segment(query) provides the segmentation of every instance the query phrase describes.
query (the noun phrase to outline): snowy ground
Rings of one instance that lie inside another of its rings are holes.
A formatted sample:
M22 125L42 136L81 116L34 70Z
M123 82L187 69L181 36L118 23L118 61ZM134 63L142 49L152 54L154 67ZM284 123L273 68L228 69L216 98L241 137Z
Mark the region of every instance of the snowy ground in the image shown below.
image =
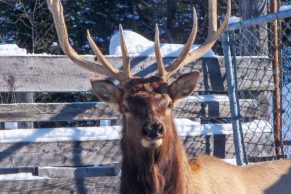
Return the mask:
M33 176L32 173L15 173L11 174L0 174L0 181L5 180L17 181L18 180L30 180L43 179L47 179L47 177Z
M16 44L5 44L1 45L0 43L0 56L9 56L13 55L15 56L22 55L26 55L27 53L26 49L19 48Z
M279 9L279 11L284 11L291 10L291 5L283 5L285 6L281 6Z
M154 47L154 42L149 40L137 33L129 30L124 30L124 34L125 40L129 55L132 56L141 56L145 57L150 56L155 56ZM177 57L180 53L182 50L184 46L184 44L165 44L161 43L161 51L164 57ZM111 37L109 51L111 56L112 55L121 55L120 40L120 33L118 32ZM204 57L211 57L215 56L215 53L211 50L205 54ZM196 45L194 44L191 50L193 50L197 49L200 45Z
M0 142L3 143L32 142L47 142L70 141L82 141L105 140L115 140L121 138L121 126L103 126L101 127L83 127L61 128L30 129L24 129L4 130L0 131ZM176 124L178 133L180 137L195 136L208 135L229 134L233 134L232 124L200 124L199 122L195 122L188 119L175 119ZM244 133L271 133L272 128L269 122L261 120L255 120L255 121L244 123L242 126Z

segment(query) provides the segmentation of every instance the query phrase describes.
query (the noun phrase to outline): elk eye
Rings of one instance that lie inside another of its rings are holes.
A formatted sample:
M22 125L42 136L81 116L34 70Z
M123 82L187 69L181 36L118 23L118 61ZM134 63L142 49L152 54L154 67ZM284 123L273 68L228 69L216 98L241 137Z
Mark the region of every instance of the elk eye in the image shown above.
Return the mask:
M168 108L173 109L174 104L175 103L171 102L168 104Z
M124 104L121 108L121 112L125 113L129 112L129 110Z

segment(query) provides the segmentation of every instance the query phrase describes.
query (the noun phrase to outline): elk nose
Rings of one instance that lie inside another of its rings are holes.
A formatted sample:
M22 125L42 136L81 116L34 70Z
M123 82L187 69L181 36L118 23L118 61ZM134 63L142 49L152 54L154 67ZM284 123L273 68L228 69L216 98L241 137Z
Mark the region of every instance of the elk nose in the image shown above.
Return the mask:
M147 122L142 125L142 135L145 137L147 137L151 139L155 139L159 138L163 135L164 131L164 129L162 125L163 124L156 122L158 123L155 123L151 124Z

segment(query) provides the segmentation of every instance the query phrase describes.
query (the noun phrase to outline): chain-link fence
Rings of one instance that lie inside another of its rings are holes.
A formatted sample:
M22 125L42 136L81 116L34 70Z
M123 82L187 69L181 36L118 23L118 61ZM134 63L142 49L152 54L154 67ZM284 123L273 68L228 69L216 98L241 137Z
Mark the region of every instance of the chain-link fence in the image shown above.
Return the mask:
M291 149L290 145L291 135L291 128L290 122L291 118L291 86L290 81L291 73L290 69L291 61L291 9L290 8L268 16L264 16L231 24L228 28L229 42L229 49L231 52L235 89L237 89L235 97L241 101L246 100L237 107L241 109L248 101L245 99L253 99L252 104L253 109L257 114L251 117L242 117L243 111L238 112L238 119L242 124L247 123L246 129L240 126L243 132L243 141L248 142L250 137L258 139L255 146L256 150L252 150L253 146L245 145L244 152L248 157L253 152L257 152L261 159L269 160L270 159L284 157L291 158ZM246 135L251 133L253 136Z
M281 80L281 94L282 116L282 126L283 154L287 155L290 159L291 155L291 122L290 124L291 116L291 78L290 80L291 74L291 17L287 17L289 18L284 18L280 23L280 47L281 61L280 59L281 67L281 73L282 71Z

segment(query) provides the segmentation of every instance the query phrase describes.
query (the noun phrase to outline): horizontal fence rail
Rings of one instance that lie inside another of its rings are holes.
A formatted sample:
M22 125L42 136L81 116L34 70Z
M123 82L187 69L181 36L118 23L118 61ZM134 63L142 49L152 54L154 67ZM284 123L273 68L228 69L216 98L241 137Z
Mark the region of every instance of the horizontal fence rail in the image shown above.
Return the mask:
M82 166L108 164L119 162L121 161L121 152L119 148L121 133L121 126L108 126L106 127L88 127L66 128L36 129L21 129L0 131L0 166L8 168L23 167L69 166ZM233 158L234 154L233 139L232 133L233 133L231 124L202 124L185 119L176 119L177 131L189 157L199 154L206 154L215 155L222 158ZM242 125L244 133L249 157L258 157L266 155L273 156L273 143L271 126L267 121L256 120ZM265 143L261 145L257 145L258 139L262 139Z
M121 119L120 113L107 103L101 102L76 102L72 103L24 103L4 104L0 104L0 122L15 121L72 121L108 119ZM183 101L174 109L174 114L176 118L207 118L230 117L230 104L227 96L220 95L219 98L209 99L212 101L207 101L208 96L206 94L204 102L200 100L204 97L202 96L197 97L193 96ZM268 116L268 112L264 111L264 109L257 109L259 102L255 99L240 99L241 111L241 115L244 117L250 117L255 118Z
M49 179L31 180L9 181L0 181L1 193L27 193L31 194L44 193L94 193L98 194L107 193L119 193L119 177L95 177L91 178L78 179L74 178L62 179Z
M63 56L0 56L0 91L3 92L84 92L91 91L90 78L98 75L83 69L74 64L67 57ZM237 63L239 67L237 71L239 77L243 77L238 84L239 90L273 90L272 71L271 60L266 57L259 57L252 59L245 59L237 57ZM190 64L177 73L174 78L181 74L195 70L202 72L201 75L202 83L197 87L198 91L223 92L227 92L226 72L223 57L218 56L210 58L203 58L197 61L194 65ZM132 73L139 76L152 75L156 71L155 61L155 57L136 57L131 59L132 67ZM108 60L120 68L122 63L122 58L116 57L108 56ZM166 63L175 58L164 58ZM94 56L87 56L88 60L94 60Z

